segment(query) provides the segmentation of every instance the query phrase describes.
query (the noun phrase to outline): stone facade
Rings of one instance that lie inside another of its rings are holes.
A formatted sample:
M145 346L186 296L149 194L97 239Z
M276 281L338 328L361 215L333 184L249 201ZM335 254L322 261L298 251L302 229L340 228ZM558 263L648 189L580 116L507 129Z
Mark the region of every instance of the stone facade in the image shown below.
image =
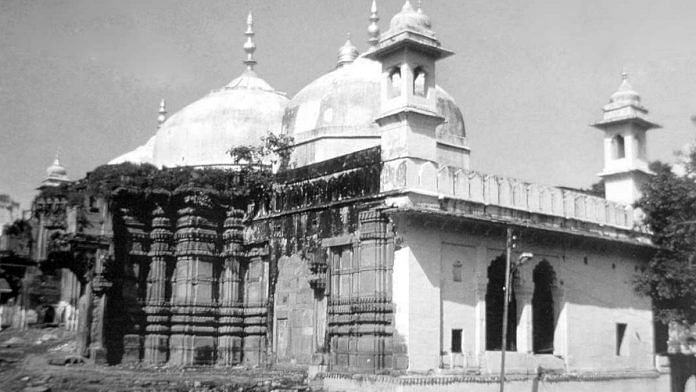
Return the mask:
M521 379L519 387L528 389L530 373L565 383L596 381L595 387L627 378L651 391L659 378L653 348L654 332L650 300L636 295L631 284L654 250L636 212L630 206L584 193L471 171L461 113L436 85L436 62L452 54L440 46L427 16L407 2L383 37L373 36L372 48L352 65L343 59L332 80L352 81L351 66L371 61L379 80L365 84L379 89L379 103L363 112L363 90L349 106L335 113L361 114L350 127L333 126L333 110L308 93L285 114L300 140L289 158L299 167L277 171L262 194L240 193L235 184L182 185L171 191L129 188L127 179L112 193L76 202L53 192L36 200L38 259L55 263L80 284L66 285L66 306L75 308L82 352L96 362L218 366L300 365L323 371L330 385L350 390L342 375L348 372L401 374L452 373L452 388L463 382L492 383L501 359L502 299L510 295L508 369ZM513 276L512 293L504 293L506 230L515 229L523 238L513 256L525 251L535 253ZM265 88L253 71L251 16L248 22L247 71L238 82ZM414 382L374 379L397 391L434 382L415 376ZM178 138L176 149L186 150L187 138ZM336 142L324 157L317 148ZM210 108L212 119L219 115L219 103ZM255 173L228 167L228 173ZM346 142L357 135L366 142ZM461 374L477 375L471 381Z

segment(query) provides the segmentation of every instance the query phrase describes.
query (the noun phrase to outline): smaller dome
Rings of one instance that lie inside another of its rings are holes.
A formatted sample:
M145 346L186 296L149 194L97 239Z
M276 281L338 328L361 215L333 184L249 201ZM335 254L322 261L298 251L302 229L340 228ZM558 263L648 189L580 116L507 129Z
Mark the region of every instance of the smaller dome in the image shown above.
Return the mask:
M50 166L46 169L48 179L49 178L60 178L65 177L66 181L67 179L67 171L64 166L62 166L58 158L56 157L52 165Z
M339 49L338 53L338 57L337 66L339 67L352 62L359 56L359 52L356 46L351 42L349 33L346 41L343 46Z
M385 36L391 36L404 31L411 31L430 36L434 36L431 26L430 18L424 13L420 7L416 10L413 8L409 0L406 0L401 11L392 18L390 23L390 27Z
M46 187L54 187L66 183L70 181L67 175L67 171L64 166L62 166L57 156L52 165L46 169L47 176L41 183L41 188Z
M622 73L622 82L616 92L612 95L610 99L610 103L634 103L639 104L641 100L640 96L633 88L629 82L627 73Z

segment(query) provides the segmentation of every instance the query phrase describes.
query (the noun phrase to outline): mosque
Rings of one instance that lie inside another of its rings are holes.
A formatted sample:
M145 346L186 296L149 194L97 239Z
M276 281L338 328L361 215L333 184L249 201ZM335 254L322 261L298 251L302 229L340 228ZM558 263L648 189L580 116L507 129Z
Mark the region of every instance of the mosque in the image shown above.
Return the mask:
M407 1L382 33L374 1L368 27L369 49L361 54L349 38L339 50L335 69L315 79L291 98L275 89L257 75L252 15L247 16L244 69L238 78L169 116L162 101L156 133L143 145L112 160L110 164L147 163L160 167L235 167L229 147L255 144L271 129L293 138L288 167L278 173L270 196L246 209L230 207L199 191L188 190L148 205L147 219L126 207L114 212L100 199L85 201L86 216L94 225L60 245L65 253L87 258L92 272L86 281L72 268L63 268L63 293L58 313L83 338L85 355L94 360L182 365L257 365L270 363L308 366L324 374L325 386L351 391L351 372L412 375L372 389L402 389L433 372L477 391L492 382L500 370L506 254L512 230L518 240L511 259L521 261L513 273L507 327L506 368L519 390L530 390L532 375L545 374L557 390L575 390L579 382L594 389L653 391L665 386L659 354L666 338L654 326L650 299L635 294L632 277L645 266L655 251L632 203L640 196L640 187L650 176L646 158L647 131L657 127L625 75L594 127L604 134L604 165L601 171L607 197L472 171L464 118L453 98L438 83L437 62L454 54L440 43L424 10ZM38 255L48 259L55 233L74 233L76 214L59 196L35 201L40 216ZM131 273L113 282L103 270L107 260ZM49 179L64 181L66 172L57 162L50 168ZM110 308L110 295L126 304Z

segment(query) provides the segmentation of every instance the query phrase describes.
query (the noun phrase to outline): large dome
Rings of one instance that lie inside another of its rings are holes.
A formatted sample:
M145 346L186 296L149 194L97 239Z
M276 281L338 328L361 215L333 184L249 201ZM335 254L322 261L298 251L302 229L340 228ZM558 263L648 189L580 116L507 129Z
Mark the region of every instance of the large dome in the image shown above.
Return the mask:
M188 166L233 164L232 159L227 152L231 147L245 145L259 145L261 138L269 131L280 132L284 110L288 100L285 95L275 90L252 71L247 71L242 75L226 86L187 106L166 120L156 134L153 149L153 164L160 166Z
M382 63L360 56L354 62L346 64L316 79L296 94L287 105L283 122L283 132L294 137L297 145L301 144L320 137L335 139L335 143L341 143L344 147L352 142L344 139L371 138L371 145L379 145L379 128L375 120L380 111L380 82L382 75ZM466 136L462 113L451 96L437 85L434 91L436 97L438 113L446 119L437 129L438 138L452 136L462 138ZM313 163L301 148L296 148L296 155L304 155L304 157L295 157L294 161L299 165ZM363 148L370 147L363 144L357 147Z

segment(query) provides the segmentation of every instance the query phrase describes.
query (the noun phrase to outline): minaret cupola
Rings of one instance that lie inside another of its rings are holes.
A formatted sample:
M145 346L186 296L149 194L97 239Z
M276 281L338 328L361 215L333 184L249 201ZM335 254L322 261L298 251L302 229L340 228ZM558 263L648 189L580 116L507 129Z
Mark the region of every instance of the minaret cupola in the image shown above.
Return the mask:
M39 189L46 187L56 187L66 183L71 182L70 181L67 175L67 171L63 165L61 164L57 153L53 164L49 166L46 170L47 175L45 179L41 182Z
M642 105L640 95L634 90L629 81L627 73L623 73L621 83L616 92L612 94L609 103L603 107L603 119L590 125L604 132L604 167L599 176L604 180L606 199L627 204L632 204L640 198L642 186L652 174L648 167L646 134L648 130L661 127L648 118L648 110Z

